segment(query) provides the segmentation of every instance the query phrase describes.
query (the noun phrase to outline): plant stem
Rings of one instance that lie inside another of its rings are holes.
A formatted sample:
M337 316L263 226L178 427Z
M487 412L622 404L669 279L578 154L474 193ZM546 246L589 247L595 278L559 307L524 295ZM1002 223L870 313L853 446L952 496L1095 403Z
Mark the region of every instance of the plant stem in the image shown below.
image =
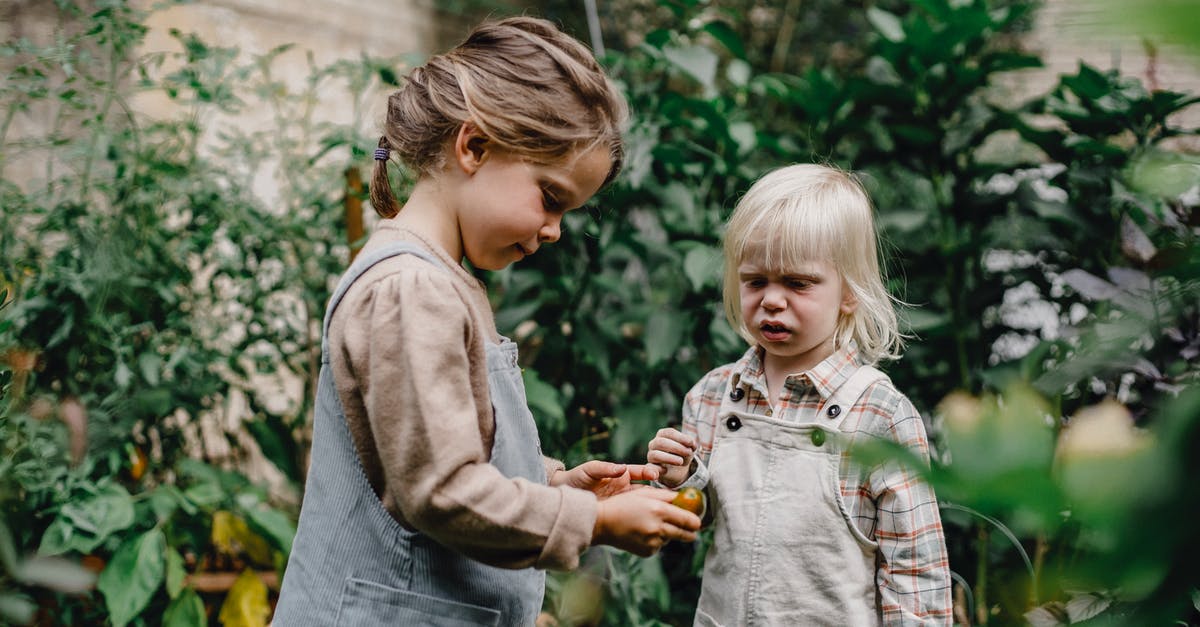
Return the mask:
M988 624L988 603L987 599L989 540L990 532L986 525L980 524L978 528L976 546L977 565L975 598L976 602L976 623L983 626Z
M770 67L772 72L782 72L794 33L796 21L795 17L799 12L800 6L800 0L789 0L782 14L782 22L776 38L775 45L773 49Z
M108 117L108 113L117 96L116 82L119 76L120 60L120 47L115 45L110 50L110 57L106 85L105 98L96 119L97 126L92 132L80 180L79 203L86 205L89 189L91 172L94 162L97 145L101 136L101 132L107 128L105 122Z
M1038 605L1040 601L1040 583L1042 579L1042 572L1044 565L1045 557L1049 551L1049 546L1044 533L1037 534L1034 556L1034 575L1031 584L1031 590L1029 607L1034 607Z

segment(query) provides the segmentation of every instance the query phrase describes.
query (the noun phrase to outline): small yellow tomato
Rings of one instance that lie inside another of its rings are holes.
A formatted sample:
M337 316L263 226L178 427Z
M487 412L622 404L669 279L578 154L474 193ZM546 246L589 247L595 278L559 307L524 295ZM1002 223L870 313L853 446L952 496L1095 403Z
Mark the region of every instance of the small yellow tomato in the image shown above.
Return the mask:
M703 517L706 507L706 501L703 492L697 488L693 487L687 487L678 491L672 502L673 505L689 511L699 516Z

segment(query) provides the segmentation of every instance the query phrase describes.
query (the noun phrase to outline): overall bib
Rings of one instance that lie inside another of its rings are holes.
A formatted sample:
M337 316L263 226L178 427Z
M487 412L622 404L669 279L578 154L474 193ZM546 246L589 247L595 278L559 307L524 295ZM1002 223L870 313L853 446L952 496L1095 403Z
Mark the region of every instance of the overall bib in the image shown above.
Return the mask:
M350 434L333 379L327 338L330 318L349 287L362 273L382 260L402 254L413 254L444 270L442 263L415 244L397 243L360 256L343 277L328 306L324 321L322 360L317 393L312 454L298 526L273 621L274 627L347 625L352 626L474 626L478 625L531 626L542 606L546 573L535 569L510 570L488 566L448 549L422 533L407 530L387 513L368 482ZM515 344L504 337L500 345L486 344L489 389L495 420L495 435L490 462L506 476L543 484L547 483L536 426L528 409Z
M695 625L752 625L858 627L879 624L875 584L875 542L863 535L848 515L840 495L839 465L843 444L839 428L842 419L869 385L884 376L878 369L862 366L826 401L812 423L793 423L738 410L742 404L724 394L712 452L708 462L710 503L715 504L713 545L707 553Z

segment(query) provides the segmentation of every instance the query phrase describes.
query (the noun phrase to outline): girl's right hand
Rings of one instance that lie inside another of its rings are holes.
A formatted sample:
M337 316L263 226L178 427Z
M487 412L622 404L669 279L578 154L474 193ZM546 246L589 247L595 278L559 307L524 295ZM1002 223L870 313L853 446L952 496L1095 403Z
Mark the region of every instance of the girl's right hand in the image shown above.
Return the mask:
M700 517L671 503L677 493L665 489L645 487L623 493L598 501L598 508L592 544L605 544L644 557L652 556L669 540L693 542L701 523Z
M695 439L673 428L663 428L658 431L653 439L649 442L647 458L648 463L661 469L658 481L663 484L672 487L677 486L687 478L692 460L696 447Z

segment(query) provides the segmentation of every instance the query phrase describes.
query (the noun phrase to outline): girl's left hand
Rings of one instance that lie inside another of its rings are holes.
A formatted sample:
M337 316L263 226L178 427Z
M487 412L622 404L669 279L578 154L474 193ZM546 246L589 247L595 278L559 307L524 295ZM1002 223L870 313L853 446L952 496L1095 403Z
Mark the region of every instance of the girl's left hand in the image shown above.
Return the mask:
M631 464L619 464L598 460L592 460L579 465L569 470L565 470L555 474L551 481L551 485L565 485L593 492L598 498L602 499L643 487L632 482L658 479L657 468L645 465Z

